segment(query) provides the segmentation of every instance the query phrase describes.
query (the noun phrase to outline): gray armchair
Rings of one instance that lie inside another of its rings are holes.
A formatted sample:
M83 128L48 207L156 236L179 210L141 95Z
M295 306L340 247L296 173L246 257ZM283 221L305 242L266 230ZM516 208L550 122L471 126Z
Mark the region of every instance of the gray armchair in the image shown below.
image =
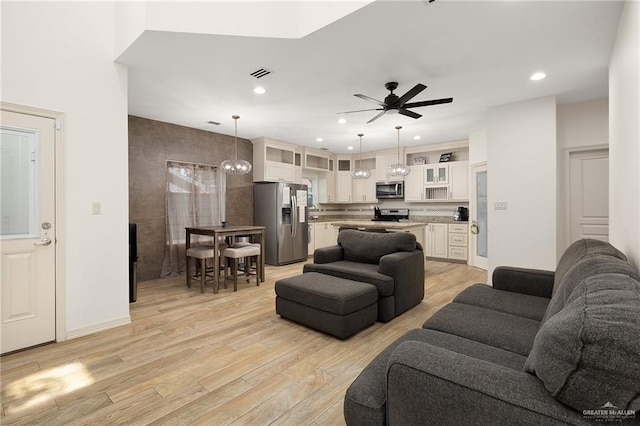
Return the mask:
M386 322L401 314L421 302L424 297L424 255L422 249L412 233L372 233L354 230L344 230L339 233L337 245L318 249L314 253L314 263L305 265L303 271L320 273L375 285L378 291L378 321Z

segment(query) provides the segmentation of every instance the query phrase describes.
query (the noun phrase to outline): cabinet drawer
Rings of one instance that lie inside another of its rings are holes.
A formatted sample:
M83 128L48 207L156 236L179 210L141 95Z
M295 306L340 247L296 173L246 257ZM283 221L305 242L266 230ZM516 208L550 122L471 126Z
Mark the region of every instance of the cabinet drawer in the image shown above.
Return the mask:
M449 257L450 259L461 260L467 260L467 248L465 247L449 247Z
M449 232L452 233L462 233L467 234L468 232L468 225L466 224L449 224Z
M450 233L449 236L449 245L452 246L458 246L467 247L468 243L468 239L467 241L468 235L466 234L458 234Z

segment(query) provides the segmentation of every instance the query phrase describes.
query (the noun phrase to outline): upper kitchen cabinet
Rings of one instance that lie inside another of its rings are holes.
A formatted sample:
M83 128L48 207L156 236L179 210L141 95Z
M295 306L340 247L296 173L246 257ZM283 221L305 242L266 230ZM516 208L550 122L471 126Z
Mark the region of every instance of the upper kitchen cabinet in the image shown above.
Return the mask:
M261 182L265 181L274 182L295 182L296 176L296 167L295 163L296 155L296 146L267 138L258 138L253 140L253 178L254 182Z
M451 201L469 201L469 165L468 161L457 161L449 164L449 176L450 198Z
M447 184L449 179L449 165L446 163L439 163L435 164L430 164L426 165L425 170L425 185L438 185Z
M309 148L305 148L304 153L304 168L307 169L319 171L333 171L333 157L330 153Z
M352 203L352 187L351 180L352 160L350 156L337 156L336 187L336 203Z
M412 165L410 168L410 172L404 179L404 200L407 202L418 202L425 201L425 187L424 178L426 165Z
M401 177L390 177L388 171L390 165L398 163L398 153L397 149L392 151L385 151L377 153L375 157L375 176L372 169L372 178L375 177L375 180L379 182L394 181L401 181L404 179ZM401 162L404 160L404 153L402 149L399 156Z
M378 201L376 197L376 181L374 177L376 170L377 155L375 158L373 157L358 159L354 160L354 168L365 168L370 170L371 176L367 179L355 179L351 178L352 188L352 202L357 203L374 203Z

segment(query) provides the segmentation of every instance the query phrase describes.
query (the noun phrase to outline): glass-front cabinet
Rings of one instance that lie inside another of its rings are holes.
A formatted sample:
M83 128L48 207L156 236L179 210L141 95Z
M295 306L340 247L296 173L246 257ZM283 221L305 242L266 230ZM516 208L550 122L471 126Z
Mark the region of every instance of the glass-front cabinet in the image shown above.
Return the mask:
M433 185L448 184L448 179L449 169L448 164L430 164L425 167L425 185Z

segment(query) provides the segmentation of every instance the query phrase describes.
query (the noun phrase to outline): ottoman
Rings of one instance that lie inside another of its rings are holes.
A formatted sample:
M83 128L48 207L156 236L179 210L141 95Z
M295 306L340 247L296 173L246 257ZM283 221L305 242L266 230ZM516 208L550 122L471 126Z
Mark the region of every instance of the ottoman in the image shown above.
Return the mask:
M377 318L377 305L378 295L377 288L373 285L314 272L304 274L279 280L275 283L276 301L276 313L282 317L340 338L344 339L375 323Z

